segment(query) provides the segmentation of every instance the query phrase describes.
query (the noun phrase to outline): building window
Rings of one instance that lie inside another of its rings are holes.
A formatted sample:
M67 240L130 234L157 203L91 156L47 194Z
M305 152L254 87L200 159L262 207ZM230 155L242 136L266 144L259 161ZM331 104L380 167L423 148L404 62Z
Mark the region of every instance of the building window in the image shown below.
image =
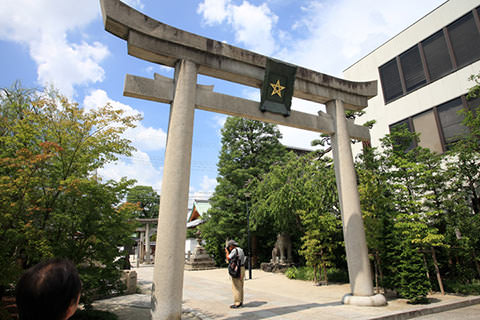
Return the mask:
M424 51L428 72L430 76L430 80L432 81L436 80L450 72L452 70L452 66L448 49L445 39L443 31L441 30L433 35L422 42L422 46Z
M468 128L463 125L462 122L465 117L458 112L464 108L461 98L457 98L441 105L437 107L440 123L444 138L446 147L448 150L450 146L468 132Z
M425 75L422 64L419 51L418 46L415 46L400 55L400 61L402 69L406 87L406 91L409 92L413 90L426 83Z
M380 67L380 75L384 96L386 101L390 101L402 95L403 91L396 59L395 58L388 62L384 65Z
M401 146L406 149L404 151L408 151L416 147L416 141L413 139L409 139L405 137L396 137L395 141L394 142L396 146ZM414 132L409 118L408 118L390 126L390 131L392 132L404 130L406 129L410 132Z
M480 111L480 95L479 97L468 100L467 99L467 103L468 109L473 111L474 115L476 115L476 113Z
M424 112L414 117L413 116L413 121L414 131L420 134L418 145L422 147L430 149L432 151L441 154L443 150L441 139L436 122L435 118L434 109Z
M449 25L421 42L420 45L416 45L379 67L380 79L386 104L425 85L480 59L480 28L475 21L477 14L480 15L480 6L466 14Z
M469 101L468 100L466 106L463 102L463 98L459 97L409 118L405 119L390 126L390 133L400 128L406 127L411 132L415 132L420 134L418 144L420 147L428 148L432 151L438 153L442 153L447 150L464 135L468 133L468 128L462 124L464 117L459 111L467 107L475 106L480 104L480 97ZM417 146L416 141L404 141L400 140L395 143L403 145L409 144L407 151Z
M472 12L462 17L451 24L447 28L454 53L458 68L467 65L480 58L480 35L474 19Z

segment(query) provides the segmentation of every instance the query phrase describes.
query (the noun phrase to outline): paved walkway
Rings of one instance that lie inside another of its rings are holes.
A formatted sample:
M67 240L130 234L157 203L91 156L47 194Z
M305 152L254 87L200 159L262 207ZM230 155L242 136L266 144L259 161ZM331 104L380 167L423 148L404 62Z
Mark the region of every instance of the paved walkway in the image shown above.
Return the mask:
M287 279L283 274L268 273L258 270L253 270L253 279L245 281L245 295L244 308L230 310L229 306L232 302L231 282L225 268L201 271L185 271L183 298L183 319L201 320L218 319L238 320L245 319L299 319L329 319L333 320L348 319L405 319L480 303L480 297L464 297L452 295L443 296L436 294L429 297L432 303L428 305L408 305L404 299L389 299L387 307L360 307L340 304L342 297L350 291L349 285L344 285L314 286L311 282ZM153 266L142 266L137 269L138 279L138 285L142 293L98 301L94 304L96 308L112 311L119 315L120 320L130 320L149 319L149 307L153 270Z

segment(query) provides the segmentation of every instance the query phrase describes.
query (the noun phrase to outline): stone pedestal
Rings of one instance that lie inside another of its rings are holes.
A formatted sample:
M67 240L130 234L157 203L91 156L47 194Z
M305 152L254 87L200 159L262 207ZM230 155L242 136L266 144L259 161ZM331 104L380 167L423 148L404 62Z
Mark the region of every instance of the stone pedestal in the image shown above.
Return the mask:
M185 270L195 271L197 270L201 270L214 269L215 267L215 263L213 259L211 258L203 247L199 245L197 245L193 252L190 256L185 263Z
M282 262L275 263L269 262L267 263L261 263L260 267L263 271L267 272L280 273L284 273L289 267L293 266L293 263L287 263L289 262L281 263Z
M126 284L125 294L132 294L136 293L137 285L137 275L136 271L124 270L122 272L121 281L122 281Z

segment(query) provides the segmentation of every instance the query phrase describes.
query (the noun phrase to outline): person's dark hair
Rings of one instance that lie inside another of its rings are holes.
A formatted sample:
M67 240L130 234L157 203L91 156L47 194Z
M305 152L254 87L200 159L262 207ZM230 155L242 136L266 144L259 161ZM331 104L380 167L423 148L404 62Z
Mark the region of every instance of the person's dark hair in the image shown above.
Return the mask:
M76 268L74 264L68 260L64 259L52 259L40 263L29 269L25 272L17 283L16 292L16 301L19 312L20 320L60 320L64 318L70 305L76 302L81 290L81 282Z

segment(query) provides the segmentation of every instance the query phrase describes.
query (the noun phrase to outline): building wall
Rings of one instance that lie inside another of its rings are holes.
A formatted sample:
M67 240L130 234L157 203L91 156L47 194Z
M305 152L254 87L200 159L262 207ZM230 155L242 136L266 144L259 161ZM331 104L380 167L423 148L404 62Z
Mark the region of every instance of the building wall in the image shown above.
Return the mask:
M197 240L192 238L188 238L187 240L186 238L185 249L185 254L187 254L189 252L193 253L193 252L195 248L198 244L198 242Z
M378 95L369 100L369 106L365 109L366 114L356 121L359 125L369 120L377 120L371 132L372 146L376 147L380 145L379 139L389 132L389 126L408 117L424 111L465 94L472 84L468 79L470 75L480 72L480 59L475 62L405 95L395 100L385 104L379 72L379 67L436 32L474 8L480 6L480 0L451 0L446 2L354 64L344 71L344 77L349 80L362 81L377 80L379 85ZM361 151L361 143L353 145L354 156Z

